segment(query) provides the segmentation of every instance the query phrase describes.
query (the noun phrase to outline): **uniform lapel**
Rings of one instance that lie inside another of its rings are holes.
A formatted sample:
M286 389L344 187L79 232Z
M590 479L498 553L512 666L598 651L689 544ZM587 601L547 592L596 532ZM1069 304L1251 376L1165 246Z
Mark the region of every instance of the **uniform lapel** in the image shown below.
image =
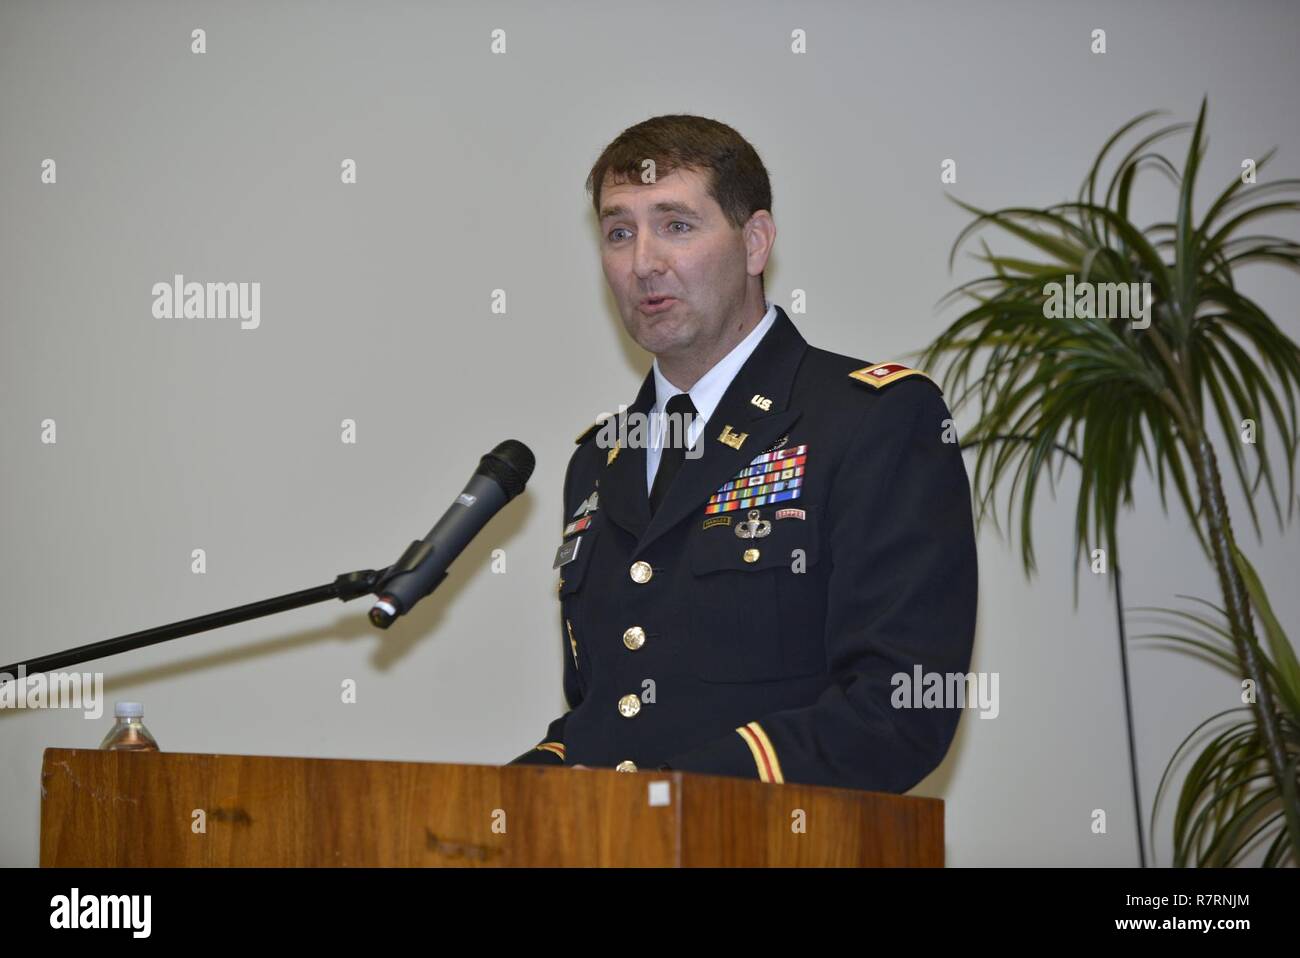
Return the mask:
M634 461L639 463L640 490L646 521L635 551L639 553L686 517L698 511L701 515L711 494L781 437L802 413L787 407L793 380L807 345L779 305L775 322L735 376L697 440L703 446L699 458L686 458L658 511L650 518L645 486L645 450ZM745 435L738 449L718 438L729 425L731 435ZM764 410L753 401L770 400L770 409ZM648 380L653 405L653 373Z
M601 461L599 489L599 509L606 511L609 519L639 539L651 520L646 482L646 451L644 444L638 443L632 448L621 448L613 460L606 463L610 449L601 450L606 459ZM655 386L652 368L644 380L634 404L625 411L629 415L635 412L648 415L655 402Z

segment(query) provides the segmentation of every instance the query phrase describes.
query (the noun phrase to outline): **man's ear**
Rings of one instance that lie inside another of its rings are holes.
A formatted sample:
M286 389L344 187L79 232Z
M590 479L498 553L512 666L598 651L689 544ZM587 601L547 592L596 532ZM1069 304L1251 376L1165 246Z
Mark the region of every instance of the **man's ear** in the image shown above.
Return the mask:
M743 228L744 240L747 251L747 273L752 276L759 276L764 272L776 238L776 227L770 212L763 210L758 210L751 215Z

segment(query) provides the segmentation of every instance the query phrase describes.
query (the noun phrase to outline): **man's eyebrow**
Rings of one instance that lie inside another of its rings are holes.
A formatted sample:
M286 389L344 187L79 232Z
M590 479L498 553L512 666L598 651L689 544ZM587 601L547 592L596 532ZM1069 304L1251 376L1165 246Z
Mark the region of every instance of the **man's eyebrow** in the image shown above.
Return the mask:
M693 208L684 202L674 201L661 201L651 207L652 212L661 213L675 213L701 220L701 215ZM629 211L624 205L615 205L602 208L599 220L603 221L611 217L628 215Z

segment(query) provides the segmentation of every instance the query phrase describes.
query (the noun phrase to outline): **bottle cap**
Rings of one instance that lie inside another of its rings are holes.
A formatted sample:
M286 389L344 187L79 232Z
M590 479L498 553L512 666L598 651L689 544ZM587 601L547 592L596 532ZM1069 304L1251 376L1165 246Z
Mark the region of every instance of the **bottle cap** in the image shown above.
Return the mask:
M115 704L115 717L121 718L126 717L143 717L143 703L135 702L120 701Z

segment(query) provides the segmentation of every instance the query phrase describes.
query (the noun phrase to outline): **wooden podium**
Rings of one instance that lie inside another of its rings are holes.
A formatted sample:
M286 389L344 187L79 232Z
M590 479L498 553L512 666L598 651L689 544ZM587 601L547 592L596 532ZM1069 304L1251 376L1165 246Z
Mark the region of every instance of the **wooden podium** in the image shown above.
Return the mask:
M531 766L494 766L50 748L43 753L40 862L43 867L130 866L349 866L504 867L537 866L943 866L943 802L933 799L792 784L779 785L681 772L620 772Z

